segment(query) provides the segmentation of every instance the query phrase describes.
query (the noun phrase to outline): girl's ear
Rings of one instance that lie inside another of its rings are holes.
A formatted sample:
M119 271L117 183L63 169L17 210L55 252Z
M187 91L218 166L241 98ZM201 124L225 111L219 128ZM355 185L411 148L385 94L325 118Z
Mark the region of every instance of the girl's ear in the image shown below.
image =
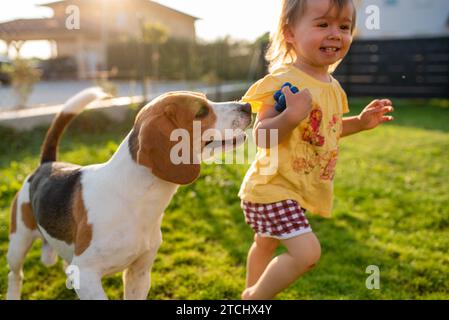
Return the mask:
M290 25L286 25L284 29L284 37L286 42L290 44L294 44L294 40L295 40L294 34Z

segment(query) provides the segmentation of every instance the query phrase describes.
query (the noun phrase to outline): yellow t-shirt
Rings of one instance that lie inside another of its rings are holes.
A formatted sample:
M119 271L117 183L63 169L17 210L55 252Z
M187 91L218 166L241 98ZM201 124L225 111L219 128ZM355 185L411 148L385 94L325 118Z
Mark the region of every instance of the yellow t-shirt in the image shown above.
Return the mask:
M338 143L342 130L342 114L349 112L348 104L346 95L336 79L331 76L332 82L326 83L318 80L291 65L285 65L265 77L254 84L245 95L242 100L251 104L253 112L258 112L264 104L275 106L274 94L285 82L289 82L300 90L308 88L312 96L312 112L293 131L288 139L274 148L270 149L258 148L255 159L245 177L239 192L239 196L242 200L258 203L271 203L289 199L296 200L300 206L313 213L327 217L331 214L333 198L333 180L338 154Z

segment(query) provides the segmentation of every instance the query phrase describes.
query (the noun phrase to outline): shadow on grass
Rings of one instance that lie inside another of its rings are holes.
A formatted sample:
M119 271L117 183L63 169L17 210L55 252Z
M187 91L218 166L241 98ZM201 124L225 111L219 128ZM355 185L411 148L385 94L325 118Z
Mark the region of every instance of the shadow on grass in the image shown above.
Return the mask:
M369 275L365 273L366 267L373 264L378 266L381 270L387 265L395 264L393 260L382 252L369 246L366 241L356 238L350 229L369 230L369 224L349 214L343 214L330 220L313 216L308 216L313 228L321 242L323 255L319 266L278 297L284 299L356 298L367 299L380 298L381 294L372 292L365 287L365 281ZM198 230L207 241L211 241L225 250L235 265L244 268L246 261L246 256L253 240L252 230L246 225L237 195L239 184L243 177L244 168L236 166L213 166L204 170L202 177L192 185L181 189L175 196L174 200L167 211L179 209L187 203L190 209L187 213L192 221L206 221L210 230ZM285 248L281 246L277 249L277 254L284 252ZM196 195L193 199L189 194L193 191ZM354 287L359 290L354 293Z
M195 259L209 251L202 246L200 241L211 243L226 253L225 259L232 265L230 269L218 270L229 274L241 284L245 275L233 274L231 270L244 268L247 252L252 242L253 235L251 230L245 223L237 193L246 170L245 166L207 165L202 167L202 175L194 184L180 188L166 212L163 225L163 234L167 241L181 243L168 249L163 245L155 265L159 278L150 296L170 298L179 298L180 293L170 281L173 277L180 278L187 296L193 292L187 278L201 275L184 274L181 267L194 264L197 270L205 270L218 266L205 264L201 266L195 265ZM438 289L425 282L426 273L419 275L411 265L400 265L398 252L389 253L371 244L368 232L371 223L360 219L348 212L338 211L331 220L309 216L313 228L321 242L323 254L320 263L316 269L306 275L292 287L281 294L279 298L292 299L334 299L345 298L364 299L387 298L411 298L427 291ZM25 278L24 286L25 298L37 298L73 299L75 295L66 289L61 264L48 269L39 263L40 250L33 250L25 265ZM75 123L62 140L61 149L63 153L85 145L89 146L89 152L104 148L111 139L118 144L130 129L132 122L113 126L100 118L87 124L82 121L79 128ZM448 132L447 116L449 109L443 107L418 105L414 99L410 104L400 101L395 102L397 112L395 125ZM0 149L1 153L0 168L9 167L11 162L35 157L37 165L40 146L47 128L32 131L28 135L0 130ZM382 274L382 292L366 290L365 281L368 275L364 270L371 264L378 265L381 270L394 270ZM121 284L119 277L105 279L105 289L114 290L114 296L120 296ZM240 288L229 290L230 286L217 293L224 298L238 298ZM0 250L2 267L5 263L7 234L2 231ZM2 268L0 283L2 295L6 290L6 273ZM351 103L353 113L361 108L364 101ZM9 204L15 190L2 195ZM177 250L188 252L185 256L176 256ZM412 278L419 278L414 284L410 284ZM196 237L198 241L190 241L189 237ZM88 161L99 157L91 156ZM107 161L106 156L100 161ZM166 274L168 279L161 279ZM2 201L1 208L5 208Z

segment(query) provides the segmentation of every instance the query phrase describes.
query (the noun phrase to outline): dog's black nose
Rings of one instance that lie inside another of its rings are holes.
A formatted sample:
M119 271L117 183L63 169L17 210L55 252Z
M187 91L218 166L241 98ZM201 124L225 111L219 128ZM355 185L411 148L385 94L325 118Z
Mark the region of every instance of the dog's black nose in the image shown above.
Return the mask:
M249 103L240 103L240 107L239 110L246 113L251 114L251 104Z

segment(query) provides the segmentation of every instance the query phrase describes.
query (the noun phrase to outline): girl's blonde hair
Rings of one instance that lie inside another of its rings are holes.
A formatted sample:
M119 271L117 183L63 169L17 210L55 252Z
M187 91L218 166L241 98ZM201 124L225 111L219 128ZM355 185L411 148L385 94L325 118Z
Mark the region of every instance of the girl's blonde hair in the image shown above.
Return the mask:
M307 0L282 0L282 9L277 28L274 33L271 34L270 39L270 43L266 55L266 59L269 63L269 71L271 72L283 64L291 64L296 60L297 56L292 44L288 43L285 36L288 29L291 26L299 19L300 19L305 12L307 3ZM351 33L353 33L355 28L356 12L355 7L352 0L330 0L331 4L330 9L336 6L339 11L349 3L354 6L354 13L352 19ZM334 68L330 69L334 69L339 62L337 62Z

